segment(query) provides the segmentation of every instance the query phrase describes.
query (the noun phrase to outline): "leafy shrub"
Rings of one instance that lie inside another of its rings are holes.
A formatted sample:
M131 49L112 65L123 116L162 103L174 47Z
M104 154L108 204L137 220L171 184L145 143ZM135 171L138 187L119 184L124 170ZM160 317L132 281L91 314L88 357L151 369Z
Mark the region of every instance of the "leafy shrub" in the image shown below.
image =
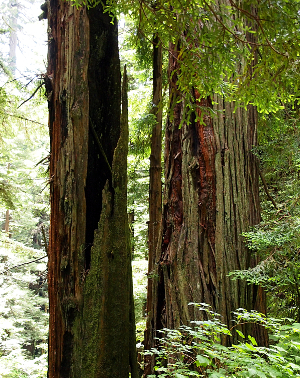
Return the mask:
M163 336L159 342L159 346L150 352L156 356L156 375L150 375L149 378L165 378L204 377L216 378L237 377L258 377L267 378L280 377L284 378L293 377L300 377L300 323L284 324L284 320L280 320L266 317L258 312L239 309L234 313L235 325L231 330L220 321L220 316L212 311L207 304L193 304L206 314L207 320L191 322L191 326L183 326L176 330L162 329ZM265 326L269 331L272 344L268 347L259 347L252 336L245 337L242 332L237 329L240 324L257 322ZM241 340L238 344L227 347L221 344L221 338L230 336L234 329L239 333Z
M300 322L300 241L299 235L300 223L300 217L280 214L277 219L260 224L250 232L244 234L248 242L249 248L253 250L261 256L261 262L253 268L245 270L231 272L230 275L235 279L244 279L251 284L261 285L269 295L268 298L268 312L275 316L279 317L286 316L294 319L295 321Z

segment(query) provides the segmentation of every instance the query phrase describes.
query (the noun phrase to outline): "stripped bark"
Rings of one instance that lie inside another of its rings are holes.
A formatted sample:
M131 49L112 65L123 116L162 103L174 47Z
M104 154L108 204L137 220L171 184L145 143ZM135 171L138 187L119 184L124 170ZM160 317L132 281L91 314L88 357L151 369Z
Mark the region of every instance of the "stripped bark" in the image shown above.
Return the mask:
M197 308L188 305L192 302L210 304L213 310L221 314L224 323L231 327L233 317L232 312L239 308L254 309L266 313L264 292L259 287L248 285L242 281L232 281L228 276L229 272L254 266L257 262L244 243L242 233L260 221L260 210L258 192L258 168L256 158L252 153L252 149L256 144L257 113L254 107L249 106L247 110L240 108L234 112L234 104L225 102L222 97L215 95L212 102L210 98L201 99L195 90L193 94L197 105L197 116L189 124L182 122L184 101L177 90L177 80L179 47L171 44L170 55L170 92L172 96L171 103L175 104L172 115L167 122L165 142L165 189L163 205L163 219L161 245L157 253L156 285L153 289L153 301L156 305L148 321L153 327L151 336L152 346L155 346L155 337L159 337L157 330L164 328L174 328L204 317ZM250 332L261 346L268 343L266 331L261 327L255 326L250 329L242 329L246 334ZM235 334L232 339L224 339L223 344L229 344L239 337ZM217 116L213 119L205 109L213 109Z

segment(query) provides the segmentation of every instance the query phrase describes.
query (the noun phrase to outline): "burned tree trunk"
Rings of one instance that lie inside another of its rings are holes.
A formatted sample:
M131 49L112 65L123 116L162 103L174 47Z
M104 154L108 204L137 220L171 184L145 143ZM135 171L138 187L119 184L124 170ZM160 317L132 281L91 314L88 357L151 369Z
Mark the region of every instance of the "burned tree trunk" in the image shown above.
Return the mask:
M196 114L189 124L182 122L184 101L177 89L177 73L179 69L179 46L171 45L169 72L172 79L170 85L171 103L175 104L172 114L167 123L165 142L165 190L163 204L163 217L161 244L156 256L156 284L153 289L154 307L150 313L148 323L152 324L151 337L152 346L155 346L155 337L159 337L157 330L164 328L175 328L192 320L202 319L203 314L196 308L188 304L192 302L210 304L213 310L221 314L223 323L230 325L233 317L232 312L241 307L265 312L265 297L261 289L241 281L232 281L228 276L229 272L239 269L246 269L257 262L245 245L242 234L251 226L260 222L260 211L258 193L258 175L256 159L251 150L256 143L256 109L250 106L247 110L240 108L234 112L234 104L224 102L222 97L200 98L196 90L192 90L197 107ZM260 345L267 345L267 335L264 329L258 326L249 330ZM219 115L213 119L205 109L213 109ZM238 336L234 336L233 340L222 340L229 345Z
M126 204L126 191L127 185L126 162L128 139L126 89L123 90L123 115L120 114L121 100L120 69L117 38L117 24L112 24L108 14L104 14L101 5L88 10L84 7L77 9L68 2L50 0L48 12L49 32L49 53L48 72L45 79L49 106L49 119L51 150L50 173L51 193L51 218L48 269L50 312L49 347L49 378L88 377L127 378L131 367L132 376L136 377L131 274L131 263Z

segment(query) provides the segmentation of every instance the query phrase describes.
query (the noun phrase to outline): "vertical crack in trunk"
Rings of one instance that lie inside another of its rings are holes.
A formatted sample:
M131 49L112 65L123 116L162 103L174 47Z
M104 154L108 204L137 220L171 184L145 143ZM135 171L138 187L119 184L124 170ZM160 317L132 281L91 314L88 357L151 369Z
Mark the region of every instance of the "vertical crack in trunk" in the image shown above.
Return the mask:
M117 40L117 23L112 24L110 16L103 13L102 5L88 9L88 14L90 29L90 51L88 71L89 95L89 127L88 160L87 175L85 192L86 198L86 234L85 257L85 269L90 270L91 254L91 248L93 244L94 236L94 232L97 228L102 208L102 192L107 180L111 191L112 185L111 169L114 151L118 142L120 130L120 69Z

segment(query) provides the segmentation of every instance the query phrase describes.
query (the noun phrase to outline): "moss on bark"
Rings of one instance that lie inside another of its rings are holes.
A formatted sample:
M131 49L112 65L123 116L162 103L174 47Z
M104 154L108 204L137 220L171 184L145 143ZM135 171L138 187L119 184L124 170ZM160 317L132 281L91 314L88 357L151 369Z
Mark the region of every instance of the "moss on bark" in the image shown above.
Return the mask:
M111 24L109 15L104 13L100 5L87 12L85 8L76 9L68 2L50 0L48 16L49 30L48 98L50 115L49 119L51 146L50 174L51 178L51 225L49 249L49 288L50 310L49 351L49 378L128 378L131 363L132 376L136 378L134 360L135 353L131 275L131 261L127 217L127 147L128 143L127 100L124 93L123 117L120 123L121 89L117 37L117 25Z

